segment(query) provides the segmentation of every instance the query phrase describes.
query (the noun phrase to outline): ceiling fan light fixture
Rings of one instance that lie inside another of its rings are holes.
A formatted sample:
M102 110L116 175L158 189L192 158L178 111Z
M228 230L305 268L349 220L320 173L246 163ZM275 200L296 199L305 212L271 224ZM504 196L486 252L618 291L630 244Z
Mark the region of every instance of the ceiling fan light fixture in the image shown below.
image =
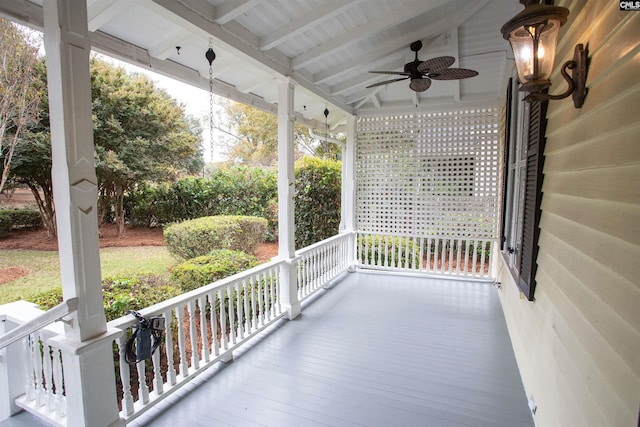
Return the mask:
M478 75L477 71L459 68L448 68L455 62L455 58L450 56L443 56L430 59L426 61L422 61L418 59L418 52L422 47L422 42L418 40L410 45L410 49L415 53L415 59L408 63L404 64L403 71L369 71L369 73L395 75L402 75L407 77L398 78L375 83L366 87L371 88L409 79L410 81L409 88L416 92L425 92L431 85L431 78L438 80L455 80L469 78Z

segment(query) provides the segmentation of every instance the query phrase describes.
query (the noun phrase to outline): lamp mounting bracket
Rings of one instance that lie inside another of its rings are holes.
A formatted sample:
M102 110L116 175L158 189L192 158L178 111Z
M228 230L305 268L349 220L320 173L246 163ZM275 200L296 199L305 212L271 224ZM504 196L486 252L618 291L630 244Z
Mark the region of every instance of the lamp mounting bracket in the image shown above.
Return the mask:
M531 102L547 100L554 100L563 99L571 95L575 108L582 108L586 94L586 77L587 53L582 44L577 44L574 50L574 55L573 60L566 61L561 68L561 73L563 77L568 83L568 87L566 91L557 95L553 95L546 93L536 92L532 92L524 98L526 101ZM572 71L572 75L570 77L567 71L568 69ZM526 84L521 89L526 90Z

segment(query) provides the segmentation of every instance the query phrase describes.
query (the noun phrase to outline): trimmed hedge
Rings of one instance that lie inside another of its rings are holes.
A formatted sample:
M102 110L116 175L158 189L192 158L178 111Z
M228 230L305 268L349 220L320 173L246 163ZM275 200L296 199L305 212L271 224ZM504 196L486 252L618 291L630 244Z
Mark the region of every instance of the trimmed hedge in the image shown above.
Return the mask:
M127 219L132 225L150 227L173 223L206 216L227 215L242 215L262 217L269 220L268 238L274 239L277 216L274 218L269 207L270 201L277 199L277 171L273 169L241 166L219 169L208 178L187 177L172 183L155 185L142 184L124 198Z
M103 279L102 286L105 313L107 321L116 319L125 315L128 310L138 310L155 304L180 294L180 288L170 283L160 275L143 275L108 277ZM55 306L63 301L61 287L55 287L33 295L28 300L37 304L43 310L47 310Z
M338 234L341 215L341 162L306 157L296 163L295 174L295 220L296 224L295 239L295 248L302 248Z
M18 209L0 209L0 236L6 235L10 230L17 229L38 228L42 226L42 221L39 210L24 208L20 208Z
M170 252L174 255L185 259L189 259L205 255L216 249L227 249L238 250L250 253L254 251L256 245L264 241L267 219L245 216L209 216L174 224L165 228L164 233L165 243Z
M201 256L190 259L174 267L172 271L172 277L180 286L183 292L189 291L246 270L258 265L259 261L256 257L241 251L222 249L212 250L208 255Z

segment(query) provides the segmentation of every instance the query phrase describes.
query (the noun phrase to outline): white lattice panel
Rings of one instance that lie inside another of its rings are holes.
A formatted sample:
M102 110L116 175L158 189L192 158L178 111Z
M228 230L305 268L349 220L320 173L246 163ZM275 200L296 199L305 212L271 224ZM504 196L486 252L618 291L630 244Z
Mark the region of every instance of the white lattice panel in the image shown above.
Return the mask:
M492 108L367 118L359 119L356 174L357 186L357 229L362 232L423 237L445 237L473 239L493 239L497 237L499 162L499 110Z

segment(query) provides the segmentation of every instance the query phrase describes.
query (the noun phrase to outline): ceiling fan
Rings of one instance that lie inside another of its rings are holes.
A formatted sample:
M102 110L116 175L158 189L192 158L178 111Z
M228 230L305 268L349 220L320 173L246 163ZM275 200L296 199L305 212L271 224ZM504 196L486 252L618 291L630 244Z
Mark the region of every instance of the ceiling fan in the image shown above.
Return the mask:
M411 51L415 52L415 57L414 61L404 64L404 72L396 71L369 71L369 73L381 74L400 75L404 77L383 81L367 86L369 88L385 85L391 83L410 79L409 88L416 92L424 92L431 86L431 79L436 80L453 80L469 78L478 75L477 71L461 68L448 68L455 62L455 58L450 56L442 56L423 61L418 60L418 52L422 47L422 42L419 40L411 43L410 47Z

